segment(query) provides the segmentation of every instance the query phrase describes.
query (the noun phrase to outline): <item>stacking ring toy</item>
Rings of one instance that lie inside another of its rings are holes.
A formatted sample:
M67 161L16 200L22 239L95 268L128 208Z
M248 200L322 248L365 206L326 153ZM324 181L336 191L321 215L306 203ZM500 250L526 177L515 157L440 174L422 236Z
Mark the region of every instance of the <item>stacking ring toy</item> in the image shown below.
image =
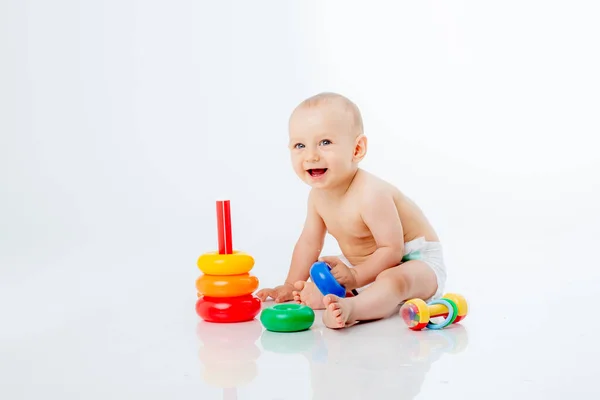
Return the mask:
M332 294L342 298L346 296L346 290L333 276L330 271L332 269L324 262L315 262L310 269L310 275L312 280L323 295Z
M203 254L198 258L197 263L198 268L205 274L210 275L238 275L248 273L254 266L254 258L249 254L234 249L231 254L221 254L218 252L210 252Z
M196 303L196 313L204 320L210 322L224 323L233 322L243 322L253 320L261 309L261 300L250 294L249 294L244 296L221 298L217 297L201 296Z
M231 221L231 208L229 200L220 200L216 202L218 239L218 252L209 252L201 255L197 261L197 266L203 273L195 282L197 297L195 309L197 314L205 321L222 323L233 322L241 322L253 320L262 308L260 299L252 295L259 285L258 278L249 274L254 266L254 258L248 254L237 250L233 251Z
M314 322L315 314L313 310L307 306L299 304L290 303L288 304L279 304L263 310L260 316L260 321L267 330L275 332L294 332L306 330L310 328Z
M241 296L252 293L258 288L259 282L256 276L245 274L239 275L220 276L216 275L201 275L196 281L196 289L199 294L210 297L230 297Z
M468 311L466 299L458 294L446 294L441 299L432 301L427 303L421 299L413 299L409 300L403 304L400 310L400 315L411 330L420 330L426 327L430 329L441 329L461 320L465 317ZM439 323L430 322L431 318L444 317L443 321Z

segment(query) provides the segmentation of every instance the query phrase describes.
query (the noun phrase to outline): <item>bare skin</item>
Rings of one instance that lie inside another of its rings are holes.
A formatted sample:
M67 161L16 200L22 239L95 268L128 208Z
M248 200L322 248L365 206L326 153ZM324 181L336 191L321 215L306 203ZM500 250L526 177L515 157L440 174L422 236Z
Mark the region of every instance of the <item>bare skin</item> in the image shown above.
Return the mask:
M294 285L296 289L293 293L295 303L306 305L313 309L324 309L325 307L323 301L324 297L322 294L313 282L297 281Z
M341 298L331 294L324 297L323 302L325 309L323 316L323 322L327 327L335 329L347 327L359 321L365 321L385 318L394 313L401 302L413 298L419 298L426 299L432 296L438 288L435 274L426 264L418 260L412 260L384 271L379 275L374 283L355 297Z
M315 196L315 206L317 214L323 221L327 230L337 241L343 254L354 267L360 268L377 249L377 243L370 229L361 218L361 197L366 192L374 192L383 197L386 196L393 200L394 207L402 224L404 242L408 242L419 237L424 237L429 241L439 241L438 237L420 209L397 189L388 183L365 171L359 169L354 179L340 203L332 202L327 196ZM293 285L296 289L293 293L295 303L307 305L314 309L324 309L323 297L314 283L300 280ZM403 249L398 249L400 256L401 260L403 253ZM364 285L374 281L370 279Z
M404 243L420 237L432 243L440 240L420 208L393 185L358 167L367 150L367 140L362 131L362 121L356 107L346 99L338 96L324 96L320 99L307 101L298 106L290 118L290 149L292 164L297 175L312 188L308 200L305 226L295 246L289 271L284 285L271 289L263 289L256 294L263 302L270 296L277 302L293 300L316 309L325 309L324 322L328 327L337 328L347 326L355 321L384 318L401 302L412 297L428 298L436 292L437 284L434 272L424 263L417 260L401 263L404 252ZM307 282L310 268L317 259L327 262L335 278L349 290L372 284L357 296L343 299L331 295L324 298L312 282ZM326 233L332 234L352 268L335 257L319 257Z

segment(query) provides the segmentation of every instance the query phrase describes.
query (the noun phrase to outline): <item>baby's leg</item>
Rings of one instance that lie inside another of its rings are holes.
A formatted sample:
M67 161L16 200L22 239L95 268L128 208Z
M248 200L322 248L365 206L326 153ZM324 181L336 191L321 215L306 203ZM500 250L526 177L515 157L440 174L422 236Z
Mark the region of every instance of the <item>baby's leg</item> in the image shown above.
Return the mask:
M294 285L297 290L293 292L294 300L296 303L306 305L311 308L317 310L325 308L323 301L323 296L322 294L313 282L298 281Z
M380 273L374 283L363 291L358 296L347 298L340 298L334 295L326 295L323 300L326 310L323 315L324 324L331 328L341 328L359 321L374 320L384 318L392 314L401 302L413 298L427 299L434 295L437 290L437 279L433 270L426 264L419 260L412 260L384 271Z

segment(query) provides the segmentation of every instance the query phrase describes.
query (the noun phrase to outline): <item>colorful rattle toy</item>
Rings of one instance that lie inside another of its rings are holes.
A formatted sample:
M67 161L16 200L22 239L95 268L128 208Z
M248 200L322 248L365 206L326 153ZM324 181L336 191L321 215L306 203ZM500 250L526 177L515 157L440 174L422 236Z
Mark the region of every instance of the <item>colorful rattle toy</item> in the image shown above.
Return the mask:
M444 295L441 299L431 301L427 303L421 299L412 299L405 302L400 309L400 315L411 330L420 330L426 327L429 329L441 329L458 322L465 318L468 312L468 306L464 297L457 294L449 293ZM444 317L444 320L439 323L434 323L430 322L431 318Z
M340 284L330 272L331 269L327 263L323 262L315 262L310 269L310 275L311 279L323 295L332 294L342 298L346 296L346 288ZM352 292L354 295L358 295L357 291L353 289Z
M232 244L230 201L217 201L217 218L219 251L206 253L200 256L197 262L197 267L204 273L196 281L196 286L198 297L196 304L196 312L203 320L211 322L242 322L254 319L261 309L261 300L251 294L258 288L259 283L258 279L249 273L254 266L254 259L249 254L233 249Z

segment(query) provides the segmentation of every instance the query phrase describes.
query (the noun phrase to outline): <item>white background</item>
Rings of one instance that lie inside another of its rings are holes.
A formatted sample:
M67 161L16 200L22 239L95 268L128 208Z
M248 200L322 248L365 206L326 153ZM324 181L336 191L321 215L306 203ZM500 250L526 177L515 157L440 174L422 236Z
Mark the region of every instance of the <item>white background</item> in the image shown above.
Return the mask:
M1 175L1 248L3 281L21 274L29 276L52 269L70 254L83 250L93 261L115 251L169 254L174 260L164 273L188 270L198 254L216 248L215 199L228 197L232 202L235 246L255 255L260 278L274 283L284 276L292 247L303 222L306 188L293 174L286 151L288 115L299 101L321 90L339 91L361 106L371 147L363 167L392 181L422 206L445 241L461 248L467 239L509 235L517 247L538 239L536 232L551 232L558 239L585 238L599 234L600 159L594 137L599 133L600 90L597 10L589 5L527 1L487 5L476 2L375 2L368 6L345 2L227 2L211 3L183 2L110 2L105 5L8 1L2 7ZM126 273L148 272L143 265L130 264Z
M599 265L595 251L600 234L600 160L597 139L600 129L600 31L596 2L503 1L337 2L329 1L139 2L9 1L0 3L0 337L6 352L25 336L33 340L51 329L62 330L94 314L114 319L113 307L150 304L164 313L193 313L197 256L217 248L215 199L231 199L234 247L254 255L261 287L279 284L285 279L293 247L304 222L307 188L292 172L287 147L287 117L300 100L322 91L336 91L354 100L362 111L370 148L363 167L393 182L425 210L444 242L449 270L449 289L482 296L507 294L530 297L527 301L547 301L568 284L578 287L573 293L598 293ZM336 253L336 243L328 237L326 253Z

